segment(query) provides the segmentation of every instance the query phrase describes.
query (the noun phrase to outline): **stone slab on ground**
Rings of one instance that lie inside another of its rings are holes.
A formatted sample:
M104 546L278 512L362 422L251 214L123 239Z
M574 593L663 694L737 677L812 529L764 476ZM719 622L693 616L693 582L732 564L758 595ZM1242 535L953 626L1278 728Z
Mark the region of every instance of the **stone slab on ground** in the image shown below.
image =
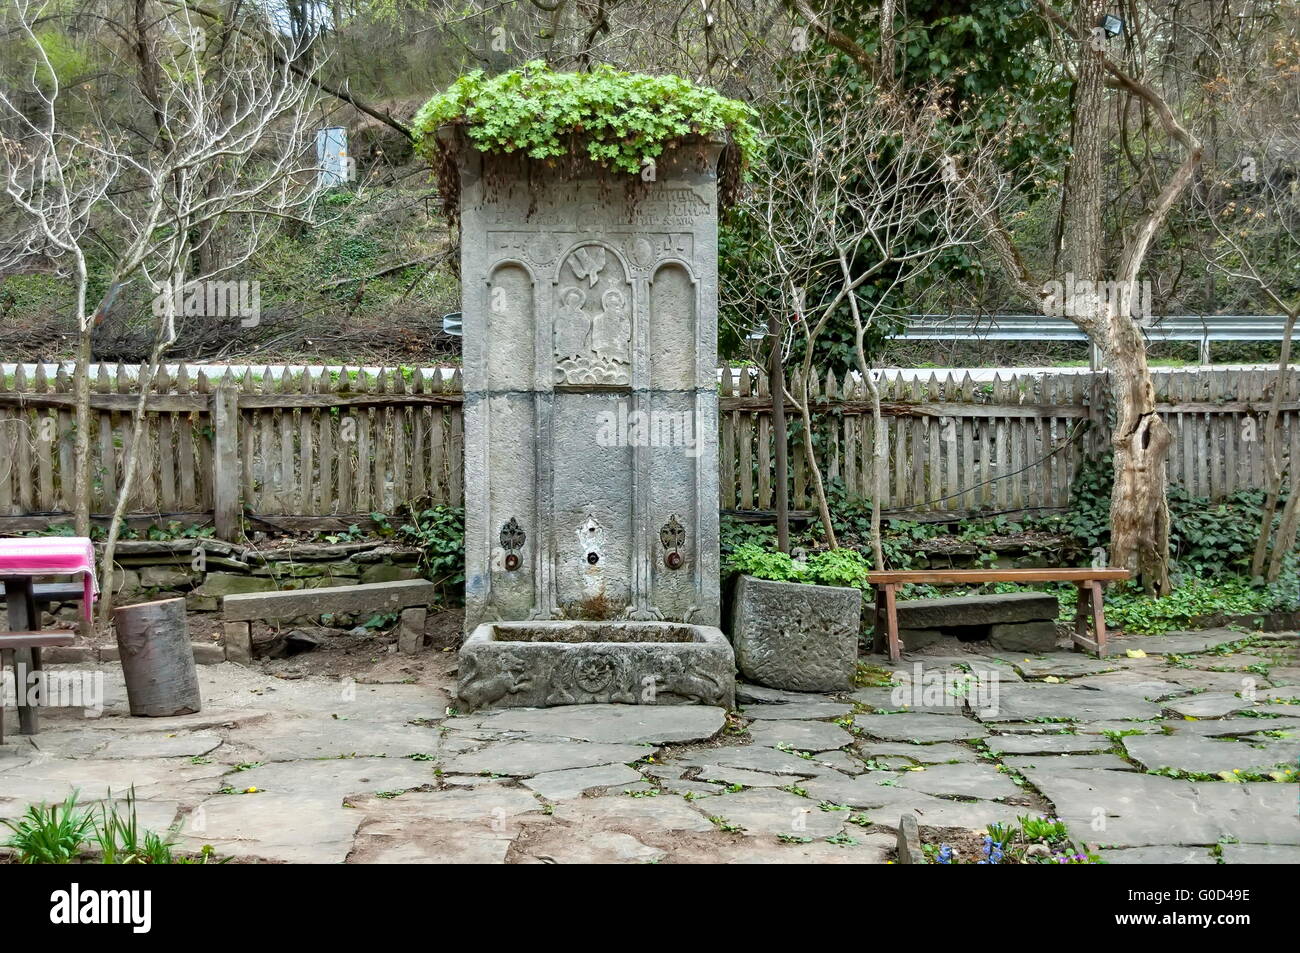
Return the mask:
M990 801L1019 797L1024 793L1007 774L999 771L995 765L981 762L931 766L920 770L904 771L897 783L899 787L932 795L972 797Z
M1168 768L1191 773L1214 774L1225 771L1264 772L1279 766L1294 768L1300 756L1300 738L1288 740L1265 738L1252 743L1186 734L1125 737L1123 742L1129 756L1149 770Z
M207 755L222 744L222 736L213 732L150 732L114 738L98 751L97 758L122 758L133 759L195 757Z
M755 720L776 719L785 721L802 720L826 720L840 718L852 714L854 708L851 704L829 701L808 701L808 702L777 705L755 705L742 709L742 715Z
M989 750L995 754L1088 753L1105 751L1112 746L1112 742L1102 737L1054 733L1056 734L1028 734L1002 735L985 740Z
M606 764L630 764L655 754L655 748L635 745L606 743L510 741L490 744L480 749L452 756L442 766L445 772L463 774L490 774L526 777L552 771Z
M1118 662L1095 659L1075 652L1047 652L1032 654L1007 652L994 656L1014 667L1024 678L1039 679L1051 676L1062 678L1074 678L1116 671L1119 667Z
M629 834L609 831L591 831L551 827L530 838L520 850L520 863L571 864L584 864L656 863L668 856L665 850L649 846Z
M1001 758L1002 763L1019 771L1028 767L1049 767L1055 769L1100 769L1134 771L1138 769L1117 755L1110 753L1086 754L1047 754L1033 755L1008 755Z
M1217 862L1207 847L1154 846L1103 850L1098 855L1108 864L1144 865L1189 864L1213 864Z
M432 763L398 758L357 757L353 758L276 762L228 774L222 779L229 786L241 791L254 786L258 791L274 794L309 794L330 795L340 802L348 795L376 792L404 791L432 784L436 781ZM238 797L259 797L258 793Z
M265 762L356 757L403 758L413 754L433 754L439 747L439 735L431 728L359 720L318 717L280 717L261 725L229 731L226 746L215 756L227 763Z
M888 742L862 742L859 749L864 758L875 759L885 757L904 757L921 764L938 764L956 762L964 762L977 760L977 753L972 749L958 744L944 743L919 744Z
M555 801L578 797L589 791L615 787L622 787L642 781L642 774L624 764L610 764L583 768L577 768L542 773L523 781L524 786L549 800Z
M1058 642L1058 629L1055 620L1039 620L1027 622L995 623L990 627L989 642L996 648L1002 651L1034 653L1043 653L1052 651Z
M1148 655L1193 654L1208 651L1222 645L1239 642L1246 637L1246 633L1224 628L1193 632L1172 632L1161 635L1141 636L1131 636L1110 640L1109 647L1112 654L1123 655L1130 649L1139 649Z
M1074 686L1128 695L1154 702L1188 694L1192 691L1189 687L1147 673L1121 670L1102 674L1093 675L1072 679L1070 684Z
M1230 844L1222 844L1221 853L1223 864L1300 864L1300 846L1290 845L1255 844Z
M352 850L355 835L365 816L361 812L344 808L335 796L321 792L300 791L292 793L212 797L203 802L182 828L177 844L182 850L196 851L209 844L223 857L245 857L289 863L332 864L344 862Z
M941 697L935 697L938 693L925 691L925 684L921 682L922 690L922 703L912 705L914 694L910 685L899 686L897 690L891 687L877 687L860 689L848 696L851 701L886 712L922 712L944 714L961 714L965 711L966 698L945 689Z
M1047 718L1066 721L1115 720L1141 720L1158 718L1162 710L1160 706L1132 696L1117 695L1064 684L1026 683L1002 686L997 699L996 712L977 712L982 721L989 722L1032 720Z
M554 707L542 709L510 709L456 718L453 727L515 732L538 738L563 738L591 742L633 744L661 744L703 741L713 738L725 726L726 714L724 709L709 706L592 704Z
M903 600L896 604L899 628L926 629L938 629L1055 619L1059 613L1059 605L1054 594L1022 593L989 594L917 600Z
M811 721L761 721L750 726L749 734L755 744L774 748L788 746L796 750L818 752L842 748L853 742L853 736L847 731L834 723Z
M737 681L736 688L736 703L742 706L761 704L781 704L825 701L832 700L825 694L777 689Z
M75 791L80 801L100 800L124 795L134 786L137 796L143 799L158 798L187 801L216 792L221 786L220 776L224 768L215 764L193 764L187 759L91 759L54 757L42 754L31 759L19 768L0 772L0 797L31 803L62 801Z
M673 763L687 767L713 764L785 776L810 776L824 770L814 760L804 759L792 753L760 745L705 749L675 758Z
M863 597L858 589L764 580L742 575L737 581L734 597L731 635L738 671L748 680L774 688L803 691L834 691L851 689L856 669Z
M896 783L898 776L889 776L884 772L872 772L855 778L827 775L815 777L800 785L809 797L851 807L863 809L873 822L893 827L903 812L915 812L920 825L931 827L954 827L979 830L994 822L1014 823L1018 814L1035 813L1024 808L988 801L956 801L905 788Z
M1054 804L1057 815L1090 844L1119 847L1137 847L1171 845L1213 845L1231 837L1246 843L1300 844L1300 821L1295 814L1295 794L1291 785L1268 782L1235 784L1223 782L1196 783L1136 772L1100 770L1073 770L1054 766L1023 769L1026 778ZM1100 820L1105 826L1100 830L1094 825Z
M800 778L788 774L782 775L718 764L706 763L698 767L696 779L720 784L724 787L734 785L757 788L783 788L799 782Z
M886 741L909 741L926 742L972 740L986 737L989 733L983 726L963 716L920 713L855 716L854 726L869 737Z
M1165 702L1165 707L1176 714L1186 717L1219 719L1252 708L1254 703L1227 692L1207 692Z
M823 838L836 834L843 830L848 818L848 812L820 810L817 801L784 791L755 789L710 799L702 808L712 817L717 817L729 824L738 826L751 835L760 834L774 835L785 834L802 837Z
M674 831L700 832L713 830L714 826L702 812L694 808L683 798L674 796L644 797L609 796L597 798L581 798L560 802L555 806L553 816L557 821L587 829L613 828L634 833ZM709 799L705 804L712 804L714 799Z

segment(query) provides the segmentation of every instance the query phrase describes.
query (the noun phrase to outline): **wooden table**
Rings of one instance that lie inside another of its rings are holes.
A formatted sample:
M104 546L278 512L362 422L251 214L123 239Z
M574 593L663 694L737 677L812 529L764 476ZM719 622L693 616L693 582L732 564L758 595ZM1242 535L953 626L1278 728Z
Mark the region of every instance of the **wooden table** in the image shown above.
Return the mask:
M885 632L890 660L896 663L901 657L896 606L896 592L900 586L908 583L941 586L973 585L990 582L1036 583L1041 582L1074 582L1078 588L1075 630L1072 637L1075 647L1104 656L1106 651L1106 630L1104 618L1103 589L1107 582L1128 579L1131 573L1126 569L1050 568L1044 569L967 570L873 572L868 574L868 582L876 589L876 633Z
M72 601L82 599L82 584L59 584L37 585L31 576L6 576L1 579L6 599L8 631L0 633L0 676L7 665L13 672L20 732L26 735L36 734L39 727L37 707L27 704L27 674L42 672L41 647L71 645L76 641L72 633L39 630L41 606L54 599ZM0 744L4 737L4 697L0 692ZM39 674L37 674L37 705L41 704Z

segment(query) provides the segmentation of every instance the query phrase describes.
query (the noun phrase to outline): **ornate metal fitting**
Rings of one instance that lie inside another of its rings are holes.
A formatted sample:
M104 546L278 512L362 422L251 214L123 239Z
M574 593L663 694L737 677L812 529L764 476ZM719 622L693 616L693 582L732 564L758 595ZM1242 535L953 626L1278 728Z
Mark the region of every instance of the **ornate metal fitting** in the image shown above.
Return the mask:
M506 552L504 564L507 571L516 571L522 564L522 557L520 553L526 541L526 533L513 515L500 529L499 540L502 547Z
M664 561L665 566L671 570L678 570L684 563L684 559L680 551L685 544L686 536L685 530L674 513L660 531L660 541L665 550Z

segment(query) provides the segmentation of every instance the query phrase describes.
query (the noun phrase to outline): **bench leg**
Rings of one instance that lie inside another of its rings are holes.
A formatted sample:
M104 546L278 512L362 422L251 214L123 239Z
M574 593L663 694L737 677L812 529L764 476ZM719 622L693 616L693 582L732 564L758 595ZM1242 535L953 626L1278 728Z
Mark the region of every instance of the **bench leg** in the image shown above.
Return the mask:
M900 661L901 657L896 606L896 585L891 583L884 586L884 597L889 657L892 663Z
M0 650L0 745L4 744L4 725L5 693L4 676L7 669L14 669L16 675L16 667L14 663L14 651L10 649Z
M39 649L13 649L14 681L20 733L25 734L36 734L40 728L37 709L26 704L26 677L28 673L39 670L40 660ZM24 578L17 581L6 581L6 594L8 623L11 631L34 631L39 628L40 618L37 612L31 578Z
M1104 615L1104 604L1102 583L1095 580L1090 583L1091 596L1092 618L1097 655L1100 659L1106 657L1107 651L1107 636Z

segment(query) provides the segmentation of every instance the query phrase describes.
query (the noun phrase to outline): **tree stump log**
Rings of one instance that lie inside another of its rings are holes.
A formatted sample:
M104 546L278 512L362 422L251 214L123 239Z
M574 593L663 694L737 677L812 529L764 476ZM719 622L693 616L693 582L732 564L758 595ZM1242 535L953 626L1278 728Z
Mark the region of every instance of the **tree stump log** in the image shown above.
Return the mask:
M117 639L131 716L157 717L196 713L202 708L194 658L188 634L184 599L170 599L114 609L114 617Z

